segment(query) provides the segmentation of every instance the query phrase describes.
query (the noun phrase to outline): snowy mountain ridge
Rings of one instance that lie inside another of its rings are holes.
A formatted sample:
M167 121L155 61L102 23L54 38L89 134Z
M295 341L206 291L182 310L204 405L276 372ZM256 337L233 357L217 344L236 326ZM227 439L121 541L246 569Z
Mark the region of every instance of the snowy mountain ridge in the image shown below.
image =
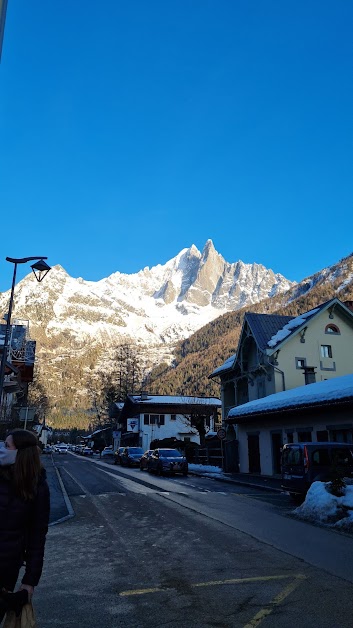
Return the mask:
M16 286L13 317L30 320L34 338L38 337L39 330L44 331L47 338L57 339L58 345L62 345L62 336L72 343L113 344L129 339L142 345L170 345L187 336L223 313L256 303L267 297L285 292L295 284L284 277L258 264L228 263L215 249L212 241L208 239L201 253L195 245L184 249L165 264L145 268L134 274L114 273L108 277L96 282L73 278L60 266L54 267L47 279L41 284L37 284L30 274ZM9 293L0 294L0 312L5 311Z

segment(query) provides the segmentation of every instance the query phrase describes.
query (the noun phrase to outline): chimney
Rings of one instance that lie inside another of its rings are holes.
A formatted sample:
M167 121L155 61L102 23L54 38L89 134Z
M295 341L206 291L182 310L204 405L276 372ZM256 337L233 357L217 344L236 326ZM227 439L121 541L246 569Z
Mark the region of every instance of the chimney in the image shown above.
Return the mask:
M145 391L141 391L140 396L140 400L143 401L147 401L148 399L148 393Z
M316 383L316 375L315 371L316 367L306 366L303 369L305 381L305 385Z
M348 300L343 302L345 306L353 312L353 302L352 300Z

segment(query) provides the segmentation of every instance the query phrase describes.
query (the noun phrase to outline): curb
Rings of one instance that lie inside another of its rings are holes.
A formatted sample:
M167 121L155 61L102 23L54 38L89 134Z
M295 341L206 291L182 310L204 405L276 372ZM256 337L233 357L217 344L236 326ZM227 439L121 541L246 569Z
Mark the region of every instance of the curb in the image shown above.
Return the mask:
M268 486L251 482L244 481L231 478L213 476L209 475L205 475L197 472L189 471L189 474L201 477L205 477L213 479L220 482L231 483L237 485L246 486L266 491L276 492L281 493L285 492L280 488Z
M67 509L69 514L53 522L49 523L49 527L62 523L74 517L75 515L72 505L66 490L59 472L56 466L52 457L53 466L55 470L57 477L63 496Z

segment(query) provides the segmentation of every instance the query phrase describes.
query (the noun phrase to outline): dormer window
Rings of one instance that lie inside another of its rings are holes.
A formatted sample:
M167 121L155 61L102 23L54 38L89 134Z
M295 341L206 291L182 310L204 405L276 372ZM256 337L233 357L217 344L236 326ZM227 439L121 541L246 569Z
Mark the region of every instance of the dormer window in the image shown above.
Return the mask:
M328 334L334 334L339 335L340 333L340 331L337 325L331 323L325 326L325 333Z

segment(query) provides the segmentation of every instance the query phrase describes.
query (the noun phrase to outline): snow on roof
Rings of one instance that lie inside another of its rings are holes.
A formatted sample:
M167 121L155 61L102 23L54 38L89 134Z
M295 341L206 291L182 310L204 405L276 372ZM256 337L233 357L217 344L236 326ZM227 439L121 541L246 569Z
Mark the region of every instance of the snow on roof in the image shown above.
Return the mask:
M174 396L162 395L158 396L152 395L148 395L147 398L133 395L131 397L135 403L147 404L174 405L212 405L217 407L221 407L221 400L217 398L211 397L202 397L180 396Z
M254 414L286 408L311 405L312 404L327 402L349 398L353 398L353 374L342 376L328 380L298 387L293 389L273 394L266 397L249 402L231 409L228 414L228 418Z
M232 368L234 362L236 358L236 353L232 355L223 363L223 364L215 369L211 374L211 376L213 376L231 368Z
M290 321L271 338L268 342L268 346L272 348L277 344L283 340L292 333L293 330L305 323L307 318L313 315L318 312L321 308L316 308L294 318Z

